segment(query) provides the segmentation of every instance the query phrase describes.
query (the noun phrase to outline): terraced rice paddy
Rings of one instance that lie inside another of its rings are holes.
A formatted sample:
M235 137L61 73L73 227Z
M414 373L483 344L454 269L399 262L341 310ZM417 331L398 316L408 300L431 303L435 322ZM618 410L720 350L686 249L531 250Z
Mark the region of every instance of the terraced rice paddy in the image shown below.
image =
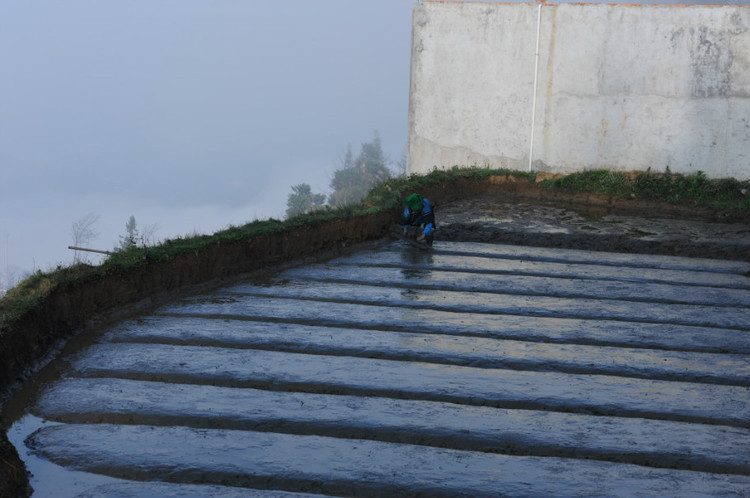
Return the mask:
M56 373L9 432L28 462L37 496L126 497L167 496L285 496L289 493L346 496L749 496L750 480L750 263L440 241L433 252L422 252L394 243L385 243L324 263L288 269L265 281L248 280L207 294L186 298L104 330L93 342L59 359Z

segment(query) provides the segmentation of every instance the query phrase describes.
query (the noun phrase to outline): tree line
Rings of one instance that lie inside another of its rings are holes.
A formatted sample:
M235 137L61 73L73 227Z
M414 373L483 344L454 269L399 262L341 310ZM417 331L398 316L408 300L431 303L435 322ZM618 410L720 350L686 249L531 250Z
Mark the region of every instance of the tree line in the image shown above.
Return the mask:
M388 167L389 162L383 152L379 134L375 132L373 140L362 144L359 154L355 157L349 145L339 167L335 170L330 181L331 193L327 195L323 193L315 193L309 184L303 183L292 186L287 202L286 217L289 218L312 211L325 208L336 208L356 203L363 199L369 190L394 175ZM125 234L119 237L119 243L114 247L115 251L147 246L152 243L155 226L139 229L134 216L130 216L125 225ZM100 234L94 225L100 220L96 213L90 213L71 224L71 238L74 246L83 247L97 239ZM77 250L74 254L74 263L87 262L87 258ZM405 160L401 159L396 165L403 174L405 170Z
M286 216L288 218L327 207L336 208L356 203L363 199L369 190L393 175L387 165L388 161L383 152L379 135L376 131L373 140L362 145L359 153L355 158L349 145L339 168L334 171L330 184L332 191L329 195L313 192L309 184L303 183L292 186L292 193L288 196ZM403 160L398 165L403 168Z

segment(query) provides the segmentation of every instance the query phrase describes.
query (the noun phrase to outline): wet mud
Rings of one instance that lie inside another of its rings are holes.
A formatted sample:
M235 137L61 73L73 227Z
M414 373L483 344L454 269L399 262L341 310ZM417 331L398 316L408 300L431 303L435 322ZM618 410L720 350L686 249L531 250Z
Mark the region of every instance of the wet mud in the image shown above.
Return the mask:
M640 203L608 205L602 198L595 205L574 202L544 201L526 202L491 194L471 199L453 201L439 207L440 229L435 236L442 240L485 242L646 254L655 254L750 261L750 219L721 220L697 209L694 213L685 213L680 210Z
M644 255L437 240L429 253L400 242L384 241L325 262L304 264L181 298L97 331L51 363L39 388L26 391L25 407L8 434L33 474L34 496L84 497L207 496L385 496L745 496L750 487L750 324L747 313L750 302L750 263L731 260Z

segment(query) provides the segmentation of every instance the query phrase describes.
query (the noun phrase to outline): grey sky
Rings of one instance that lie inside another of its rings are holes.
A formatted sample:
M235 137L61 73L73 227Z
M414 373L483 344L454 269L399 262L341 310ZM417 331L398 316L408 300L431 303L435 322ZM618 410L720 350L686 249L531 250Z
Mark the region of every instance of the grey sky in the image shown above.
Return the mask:
M292 184L308 181L316 191L327 190L330 177L348 143L355 151L378 130L386 153L395 160L405 153L408 101L411 7L410 0L353 1L349 0L221 0L100 1L96 0L1 0L0 5L0 158L2 169L0 185L0 255L8 248L9 265L29 269L33 264L43 269L73 256L67 248L71 223L92 211L100 214L98 248L110 249L131 213L141 225L158 223L157 237L168 237L197 231L212 231L260 217L282 217Z
M49 268L72 260L70 226L91 211L101 216L96 226L102 235L90 245L104 250L113 248L131 213L141 226L155 226L155 237L161 239L196 232L208 233L257 218L282 217L291 185L309 182L315 191L324 191L348 143L356 152L378 129L386 155L397 161L406 151L412 0L0 0L0 272Z
M261 192L280 166L304 174L306 169L328 168L348 142L369 139L378 128L386 145L397 150L405 146L410 14L410 1L225 1L34 1L3 3L1 67L11 68L2 79L2 163L11 165L3 196L19 193L12 185L32 184L41 193L81 195L93 192L113 192L135 198L156 199L175 205L211 202L243 203Z

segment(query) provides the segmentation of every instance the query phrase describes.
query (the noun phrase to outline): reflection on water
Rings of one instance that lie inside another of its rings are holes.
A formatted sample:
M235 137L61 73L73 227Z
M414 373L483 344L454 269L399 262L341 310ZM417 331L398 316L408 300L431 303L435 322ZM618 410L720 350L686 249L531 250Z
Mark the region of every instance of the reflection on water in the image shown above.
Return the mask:
M406 289L401 291L401 295L406 299L414 301L417 301L419 298L419 293L411 289Z
M414 248L408 247L401 252L401 260L408 265L413 265L413 267L405 267L400 271L406 279L424 280L428 280L432 271L433 259L433 250L425 251Z
M15 446L30 473L29 478L34 491L33 497L74 498L87 489L98 485L118 483L125 483L126 481L104 475L86 472L80 472L54 463L41 456L37 455L28 448L24 442L34 432L44 427L61 424L45 420L30 414L26 414L12 425L7 432L9 441Z
M431 272L429 269L419 268L405 268L400 271L406 279L412 279L427 280Z

